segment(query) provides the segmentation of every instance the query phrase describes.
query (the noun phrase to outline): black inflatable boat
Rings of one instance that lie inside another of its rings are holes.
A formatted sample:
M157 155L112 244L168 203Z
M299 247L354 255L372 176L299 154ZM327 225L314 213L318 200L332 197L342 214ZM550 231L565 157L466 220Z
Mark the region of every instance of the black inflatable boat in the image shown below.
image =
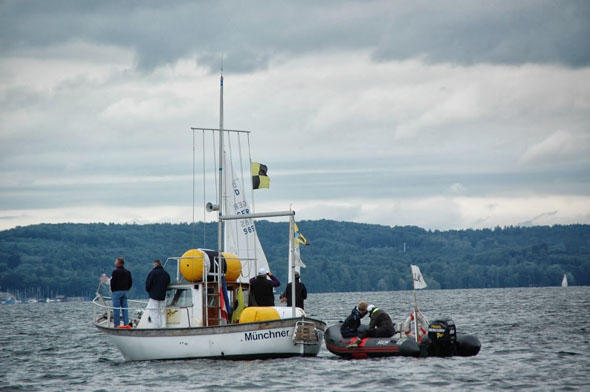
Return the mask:
M431 356L445 357L450 356L475 356L480 351L481 345L476 336L456 333L455 324L450 318L434 320L428 325L428 334L423 337L420 342L416 342L413 336L398 338L343 338L340 332L340 324L330 326L325 333L325 343L328 351L345 358L362 358L396 356L424 357ZM367 327L363 324L359 330L362 336L363 328Z

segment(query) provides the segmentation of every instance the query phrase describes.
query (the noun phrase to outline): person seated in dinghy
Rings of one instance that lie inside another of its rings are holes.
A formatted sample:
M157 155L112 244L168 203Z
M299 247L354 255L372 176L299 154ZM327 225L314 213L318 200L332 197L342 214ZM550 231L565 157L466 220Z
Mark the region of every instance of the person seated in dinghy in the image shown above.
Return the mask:
M346 338L351 337L358 337L358 329L361 324L361 320L367 313L368 302L362 301L352 310L351 313L342 324L340 328L341 335Z
M382 310L371 304L367 307L367 311L371 320L367 331L365 337L384 337L384 338L393 336L395 333L395 328L391 318L386 312Z

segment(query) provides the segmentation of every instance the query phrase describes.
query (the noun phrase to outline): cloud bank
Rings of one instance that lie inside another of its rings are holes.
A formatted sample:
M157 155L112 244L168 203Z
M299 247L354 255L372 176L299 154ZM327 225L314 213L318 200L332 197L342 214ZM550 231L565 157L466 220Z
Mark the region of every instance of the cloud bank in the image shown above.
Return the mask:
M225 81L225 127L252 130L253 158L268 164L272 181L271 191L257 193L257 206L284 208L293 202L304 219L330 218L387 224L413 224L430 228L488 227L498 225L590 222L590 128L589 8L586 2L412 2L270 2L159 3L2 2L0 10L0 228L47 221L115 221L119 222L190 221L192 193L192 139L189 126L217 126L219 54L224 53ZM213 148L213 141L196 139L198 155Z

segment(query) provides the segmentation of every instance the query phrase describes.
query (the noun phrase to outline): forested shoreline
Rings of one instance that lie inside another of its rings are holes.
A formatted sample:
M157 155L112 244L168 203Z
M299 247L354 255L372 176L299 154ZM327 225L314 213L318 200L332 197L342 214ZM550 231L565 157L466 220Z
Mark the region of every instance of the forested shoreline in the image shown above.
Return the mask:
M298 226L312 245L302 248L301 255L307 266L302 272L302 278L311 292L404 290L411 288L410 263L419 265L430 288L439 289L535 286L557 286L566 273L570 285L590 285L590 225L568 225L500 228L475 230L433 231L411 226L397 227L325 220L298 222ZM126 266L133 272L134 286L131 296L144 297L143 285L153 259L177 256L194 247L216 248L216 224L93 224L40 224L0 231L0 291L35 289L71 296L92 295L102 273L111 274L114 258L122 254L126 259ZM260 221L256 226L272 271L281 279L283 289L286 282L288 224Z

